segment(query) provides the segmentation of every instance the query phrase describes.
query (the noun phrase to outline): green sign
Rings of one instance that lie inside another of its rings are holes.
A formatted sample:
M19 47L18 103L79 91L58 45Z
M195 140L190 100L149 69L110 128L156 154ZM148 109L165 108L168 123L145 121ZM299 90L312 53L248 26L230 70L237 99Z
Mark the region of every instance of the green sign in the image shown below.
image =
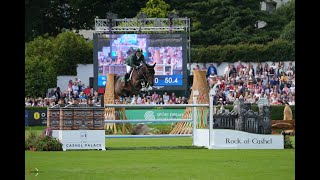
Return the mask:
M171 119L182 119L182 117L185 111L185 109L144 109L132 110L130 109L126 110L126 115L129 121L130 120L142 120L140 119L148 120L152 120Z

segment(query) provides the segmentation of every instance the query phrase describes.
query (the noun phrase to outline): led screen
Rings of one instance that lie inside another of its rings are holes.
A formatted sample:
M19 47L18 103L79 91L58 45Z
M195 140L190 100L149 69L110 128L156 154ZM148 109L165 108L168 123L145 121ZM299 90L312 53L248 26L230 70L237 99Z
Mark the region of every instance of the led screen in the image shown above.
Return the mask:
M187 85L186 84L187 69L186 35L184 34L94 34L94 67L97 87L104 87L107 82L107 74L109 73L116 74L120 76L124 75L126 72L125 59L138 48L141 48L147 63L151 65L156 63L155 70L155 77L154 88L161 90L186 90Z

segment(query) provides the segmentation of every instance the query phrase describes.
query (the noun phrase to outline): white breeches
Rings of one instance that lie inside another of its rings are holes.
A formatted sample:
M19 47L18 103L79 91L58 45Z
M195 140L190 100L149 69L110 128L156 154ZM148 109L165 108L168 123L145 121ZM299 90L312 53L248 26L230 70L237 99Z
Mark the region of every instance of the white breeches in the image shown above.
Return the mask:
M128 73L130 72L132 67L128 65L126 65L127 74Z

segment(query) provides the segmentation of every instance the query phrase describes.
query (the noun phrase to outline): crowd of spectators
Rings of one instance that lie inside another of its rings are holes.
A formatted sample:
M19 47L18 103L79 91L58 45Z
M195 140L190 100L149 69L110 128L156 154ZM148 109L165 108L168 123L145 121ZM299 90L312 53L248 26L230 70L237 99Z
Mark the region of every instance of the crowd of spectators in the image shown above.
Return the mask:
M170 94L166 91L165 91L161 94L154 90L152 94L151 91L146 92L148 93L142 93L136 96L136 95L131 96L133 97L127 97L121 98L114 103L119 104L117 103L126 104L170 104L188 104L188 96L178 96L173 92L170 93Z
M48 93L47 97L43 98L42 97L36 98L32 98L26 97L25 100L25 106L53 106L59 103L60 104L74 104L75 101L79 103L80 104L86 104L90 103L98 105L101 103L101 99L102 97L99 93L88 86L84 86L86 85L80 81L82 80L75 78L75 80L69 80L68 84L67 85L67 90L63 91L61 91L59 86L58 88L52 89L52 91Z
M260 97L268 99L271 105L281 105L287 103L290 105L295 105L295 68L290 61L286 67L283 62L273 63L269 67L267 63L263 64L259 63L255 69L250 63L246 66L240 62L236 65L232 63L225 68L222 76L217 76L217 68L210 64L210 66L201 68L198 66L195 70L207 70L207 75L206 76L209 88L213 88L217 84L214 97L213 105L225 104L233 104L234 101L241 96L244 98L245 102L256 104ZM46 98L25 98L25 106L53 106L59 103L66 104L73 104L75 99L80 104L93 104L100 105L102 100L103 96L96 91L82 83L80 79L76 78L69 81L67 90L62 92L59 87L56 88L50 92ZM146 93L142 93L136 96L119 98L121 99L115 101L115 103L138 104L187 104L188 102L190 92L183 96L176 96L174 92L165 92L149 91Z
M286 67L283 62L272 63L270 67L267 63L263 64L259 63L255 69L250 63L246 66L239 61L236 67L234 64L229 64L225 69L222 76L217 76L216 71L212 70L210 75L207 75L207 79L209 88L213 88L215 84L219 84L216 89L215 88L216 93L214 97L214 106L220 103L227 104L233 104L234 101L241 96L244 98L245 102L248 102L254 104L260 99L258 98L264 98L268 99L271 105L282 105L287 103L290 105L295 105L295 68L290 61Z

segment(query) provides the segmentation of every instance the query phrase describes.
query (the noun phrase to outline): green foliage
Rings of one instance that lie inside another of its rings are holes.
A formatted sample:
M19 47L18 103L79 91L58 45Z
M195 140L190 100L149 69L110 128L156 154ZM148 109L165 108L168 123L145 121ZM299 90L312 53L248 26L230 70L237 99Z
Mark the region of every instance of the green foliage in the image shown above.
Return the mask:
M227 0L213 0L209 1L199 1L186 3L185 8L177 10L182 17L189 17L192 19L191 30L192 45L219 45L245 43L254 43L253 39L261 33L261 32L255 25L261 18L269 15L261 11L260 0L235 1ZM270 41L273 38L269 38Z
M257 44L246 44L244 43L236 45L230 45L230 44L222 46L215 45L211 46L194 48L191 48L191 62L196 63L216 62L217 63L228 62L232 63L240 60L244 62L256 62L275 61L273 62L282 61L295 61L295 49L294 45L290 42L286 40L282 40L278 39L271 42L265 45Z
M283 31L280 35L280 38L286 40L287 40L293 43L294 45L295 43L295 20L291 21L285 26Z
M136 16L141 9L141 8L145 7L145 6L148 1L148 0L131 1L125 0L113 0L109 2L108 3L109 8L108 6L109 11L117 14L119 18L131 18ZM106 9L100 9L104 14L107 12ZM105 16L100 16L100 13L99 16L101 18L105 18ZM103 0L102 0L100 1L105 1Z
M134 17L146 3L148 1L146 0L133 1L121 0L106 1L104 0L34 0L25 0L25 41L28 42L32 40L37 36L41 36L47 33L51 36L55 36L62 32L69 30L90 29L94 29L95 22L94 20L96 17L101 18L106 18L106 13L110 11L114 13L117 13L119 18Z
M170 7L170 5L165 3L164 0L150 0L146 3L146 7L145 8L141 8L141 12L145 13L146 14L148 18L166 18L168 14L168 10Z
M76 75L76 68L77 64L87 64L92 63L92 57L93 45L92 41L86 41L82 36L78 35L71 31L67 31L62 33L55 37L48 36L38 37L31 41L26 43L25 52L25 95L31 97L44 97L46 92L48 88L56 87L56 79L58 75Z
M289 135L285 135L284 138L284 148L287 149L294 149L293 143Z
M71 31L70 31L59 34L56 38L55 38L53 46L53 53L55 54L54 59L54 66L56 67L56 71L58 75L76 75L76 70L77 64L87 64L92 63L93 43L92 41L86 41L85 39Z
M288 24L290 22L295 20L295 0L290 0L285 4L283 5L275 11L274 16L274 18L277 18L282 20L284 24Z
M34 56L27 58L26 56L25 69L25 94L30 97L44 97L46 92L49 87L51 87L55 86L56 82L54 82L56 75L54 71L54 66L52 65L52 61L44 57L42 58L39 56Z
M37 142L35 147L36 149L36 151L62 151L62 143L57 139L51 136L40 136Z
M29 133L25 140L25 150L30 150L35 148L38 140L39 136L36 131L32 130L30 131L29 132Z
M37 131L33 130L30 130L28 136L27 134L27 138L25 140L25 150L42 151L61 151L62 149L62 143L57 139L51 136L46 136L42 134L38 134Z
M44 16L42 12L44 12L42 10L48 7L49 3L49 0L25 0L25 41L27 42L33 39L39 35L42 34L44 34L43 27L45 25L43 21L43 18Z

